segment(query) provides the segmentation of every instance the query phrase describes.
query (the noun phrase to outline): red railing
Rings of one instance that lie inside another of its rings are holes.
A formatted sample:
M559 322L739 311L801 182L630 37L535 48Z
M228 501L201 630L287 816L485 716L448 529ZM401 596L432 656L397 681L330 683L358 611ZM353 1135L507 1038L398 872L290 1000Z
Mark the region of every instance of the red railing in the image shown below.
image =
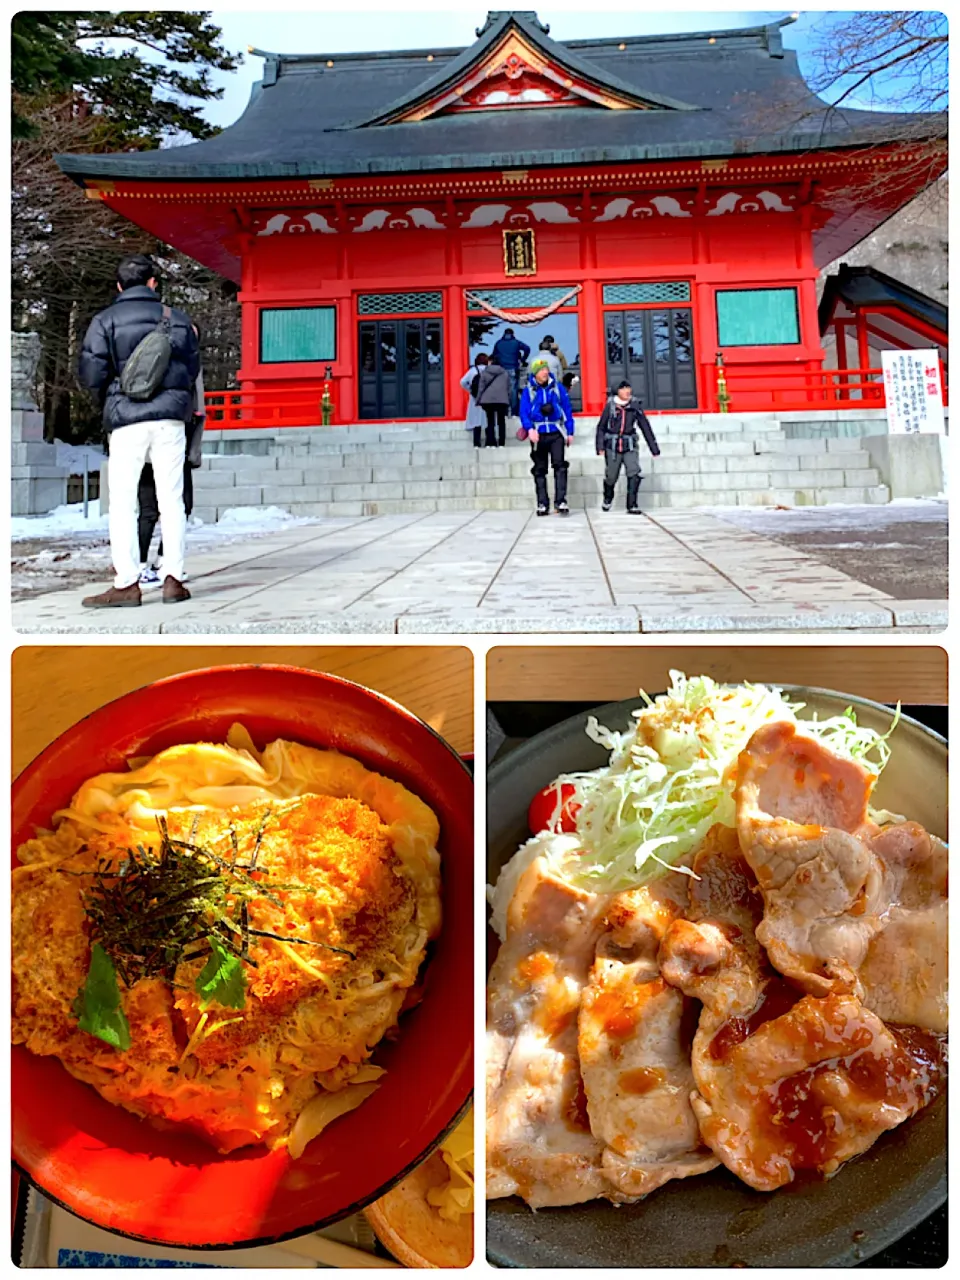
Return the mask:
M884 408L886 404L882 368L829 369L779 371L773 375L768 371L738 368L736 364L725 368L731 412L774 410L804 410L822 408L846 410ZM940 365L944 402L948 404L946 366L941 360Z
M322 388L288 388L250 391L206 391L204 396L207 414L206 430L232 429L260 429L319 426L321 422L321 404Z
M885 408L885 392L880 368L850 369L778 370L774 373L754 367L744 368L728 364L725 369L731 412L811 410L819 408L847 410ZM322 387L206 391L207 429L266 429L319 426L322 421ZM944 403L948 404L946 366L941 362L941 383L944 389ZM716 380L715 366L704 366L704 377ZM334 410L334 423L344 420ZM330 384L336 399L335 384Z
M726 372L731 412L770 409L782 410L880 408L885 407L885 395L881 369L855 369L779 370L773 374L769 371L727 365Z

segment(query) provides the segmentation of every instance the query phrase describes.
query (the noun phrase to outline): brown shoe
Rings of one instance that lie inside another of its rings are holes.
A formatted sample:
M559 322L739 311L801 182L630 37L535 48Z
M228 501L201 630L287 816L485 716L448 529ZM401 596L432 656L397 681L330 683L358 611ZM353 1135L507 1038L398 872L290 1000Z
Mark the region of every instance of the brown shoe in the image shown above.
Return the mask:
M122 589L112 587L100 594L87 597L82 600L82 606L89 608L134 607L141 606L141 593L138 581Z
M191 593L181 582L171 575L167 575L163 583L162 600L164 604L181 602L191 599Z

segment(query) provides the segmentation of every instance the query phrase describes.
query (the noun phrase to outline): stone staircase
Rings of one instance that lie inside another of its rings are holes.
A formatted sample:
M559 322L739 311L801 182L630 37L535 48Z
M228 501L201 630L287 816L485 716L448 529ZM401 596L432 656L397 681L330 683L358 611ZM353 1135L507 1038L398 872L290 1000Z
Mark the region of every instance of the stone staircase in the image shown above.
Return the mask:
M203 467L194 477L196 515L211 522L231 507L277 506L299 516L355 516L453 510L529 510L534 502L528 449L509 429L506 449L475 451L464 429L434 422L283 429L276 432L207 431ZM654 427L662 453L656 460L642 449L641 508L782 505L787 506L888 502L891 497L858 437L789 438L777 416L701 414L655 419ZM582 424L570 455L569 501L572 509L600 505L603 463L595 454L593 429ZM625 479L621 476L617 503L625 501Z

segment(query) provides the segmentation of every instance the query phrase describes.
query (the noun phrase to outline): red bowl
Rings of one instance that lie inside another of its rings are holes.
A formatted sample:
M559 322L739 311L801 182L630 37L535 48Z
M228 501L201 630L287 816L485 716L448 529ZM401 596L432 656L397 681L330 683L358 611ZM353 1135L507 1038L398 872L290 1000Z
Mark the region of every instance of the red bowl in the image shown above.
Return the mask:
M381 1086L361 1108L337 1120L296 1163L284 1152L251 1147L224 1157L187 1133L160 1130L102 1099L93 1088L74 1079L56 1058L35 1056L17 1045L11 1055L13 1160L44 1193L89 1222L136 1239L191 1248L220 1248L278 1241L334 1222L379 1197L435 1147L467 1107L472 1087L473 1001L473 785L457 754L423 722L390 700L349 681L292 667L237 665L188 672L131 692L88 716L59 737L19 777L13 787L12 832L14 850L69 800L82 781L100 772L122 770L128 757L147 755L184 741L224 741L230 724L240 719L259 747L277 737L343 751L404 785L431 805L440 820L444 922L430 960L423 1003L403 1017L399 1039L378 1049L377 1060L388 1069Z

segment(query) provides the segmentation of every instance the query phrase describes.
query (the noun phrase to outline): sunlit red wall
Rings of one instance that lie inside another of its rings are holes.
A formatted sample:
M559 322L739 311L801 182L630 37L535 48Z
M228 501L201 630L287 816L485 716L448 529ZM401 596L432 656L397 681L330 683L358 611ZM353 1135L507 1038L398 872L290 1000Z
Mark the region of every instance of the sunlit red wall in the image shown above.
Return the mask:
M261 365L258 358L259 308L336 302L338 311L337 359L333 362L337 421L354 421L357 411L356 361L357 327L356 297L359 293L437 289L443 290L447 418L461 419L465 400L458 381L467 367L467 331L463 287L583 284L579 312L582 387L585 413L599 412L607 390L600 288L604 283L685 280L690 281L700 410L715 410L717 334L715 292L719 287L798 287L801 341L791 346L731 348L723 352L733 382L741 372L764 375L756 380L740 379L739 409L773 409L783 373L820 369L824 357L817 326L814 265L808 216L801 213L734 213L717 216L648 216L572 225L536 223L537 274L531 277L506 277L503 267L502 227L448 230L388 230L340 234L308 233L247 237L243 255L242 303L244 324L242 380L245 387L261 389L321 384L325 365Z

